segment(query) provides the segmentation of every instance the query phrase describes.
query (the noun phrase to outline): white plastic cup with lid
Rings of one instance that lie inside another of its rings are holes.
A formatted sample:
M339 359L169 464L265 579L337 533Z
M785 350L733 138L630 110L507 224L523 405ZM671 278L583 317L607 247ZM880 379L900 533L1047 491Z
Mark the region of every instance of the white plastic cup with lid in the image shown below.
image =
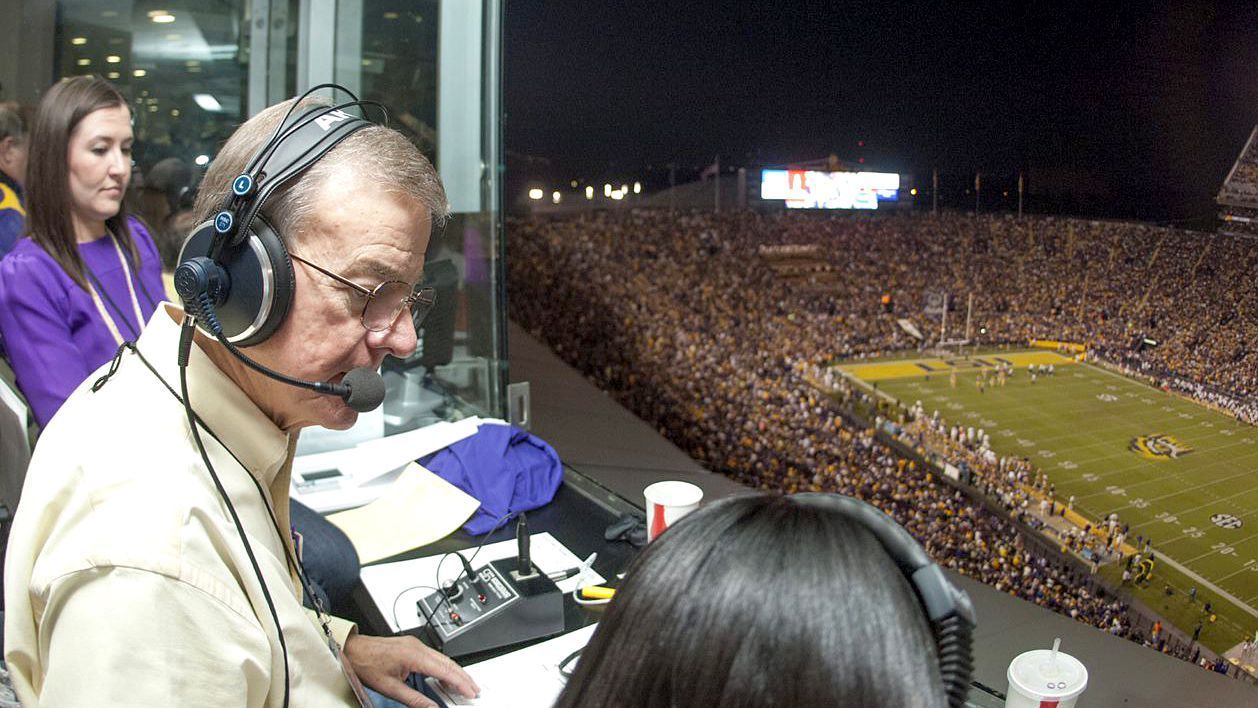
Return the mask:
M703 497L702 489L691 483L680 481L661 481L647 486L644 491L646 506L648 541L652 541L669 526L698 507Z
M1028 651L1015 657L1008 667L1008 687L1005 708L1074 708L1078 698L1086 688L1088 680L1087 669L1078 659L1059 651L1060 642L1060 638L1054 640L1053 648Z

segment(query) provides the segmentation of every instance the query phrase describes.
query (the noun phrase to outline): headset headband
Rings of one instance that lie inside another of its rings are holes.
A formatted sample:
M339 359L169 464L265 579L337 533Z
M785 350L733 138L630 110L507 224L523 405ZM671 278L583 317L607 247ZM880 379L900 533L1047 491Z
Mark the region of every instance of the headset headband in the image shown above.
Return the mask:
M225 339L237 347L249 347L265 341L284 323L297 284L283 237L266 222L265 204L285 185L291 183L353 133L376 124L346 110L373 104L384 113L383 105L370 101L360 101L352 92L333 84L317 85L291 102L264 144L254 154L233 181L219 211L211 219L197 226L185 241L179 256L184 283L179 295L186 305L196 309L201 294L208 296ZM310 95L324 87L343 92L353 100L335 105L301 103ZM183 265L201 258L199 267L188 271ZM204 316L197 321L204 328Z
M356 101L335 106L313 106L282 122L273 138L259 151L245 171L233 180L231 192L223 208L214 218L215 229L219 235L218 247L236 248L245 238L250 226L272 193L301 173L351 134L374 124L364 119L347 113L344 109L363 102Z

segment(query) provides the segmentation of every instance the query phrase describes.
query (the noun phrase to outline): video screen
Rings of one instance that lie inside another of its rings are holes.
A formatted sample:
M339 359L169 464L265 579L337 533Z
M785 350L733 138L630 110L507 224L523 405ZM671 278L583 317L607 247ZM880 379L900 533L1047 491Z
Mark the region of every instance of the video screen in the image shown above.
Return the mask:
M795 170L762 170L761 187L761 198L767 200L784 200L787 208L840 209L877 209L880 202L897 201L901 177L895 173L865 172L830 172Z

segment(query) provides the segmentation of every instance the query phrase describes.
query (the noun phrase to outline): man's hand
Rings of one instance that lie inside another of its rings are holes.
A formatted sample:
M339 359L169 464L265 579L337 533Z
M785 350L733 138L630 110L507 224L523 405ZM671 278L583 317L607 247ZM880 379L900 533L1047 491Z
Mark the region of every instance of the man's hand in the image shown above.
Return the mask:
M476 697L480 690L469 675L451 659L423 644L414 637L375 637L353 633L345 641L343 653L350 666L365 685L412 708L434 708L436 704L404 683L412 672L439 679L444 686L466 697Z

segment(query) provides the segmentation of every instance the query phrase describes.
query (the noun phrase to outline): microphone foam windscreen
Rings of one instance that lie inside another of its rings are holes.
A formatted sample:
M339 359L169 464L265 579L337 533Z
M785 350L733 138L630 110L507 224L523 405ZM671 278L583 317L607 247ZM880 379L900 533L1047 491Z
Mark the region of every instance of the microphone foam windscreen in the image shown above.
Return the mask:
M344 377L342 383L350 388L345 398L347 405L358 412L368 412L378 407L383 402L385 395L385 384L383 379L374 369L363 367L351 370Z

